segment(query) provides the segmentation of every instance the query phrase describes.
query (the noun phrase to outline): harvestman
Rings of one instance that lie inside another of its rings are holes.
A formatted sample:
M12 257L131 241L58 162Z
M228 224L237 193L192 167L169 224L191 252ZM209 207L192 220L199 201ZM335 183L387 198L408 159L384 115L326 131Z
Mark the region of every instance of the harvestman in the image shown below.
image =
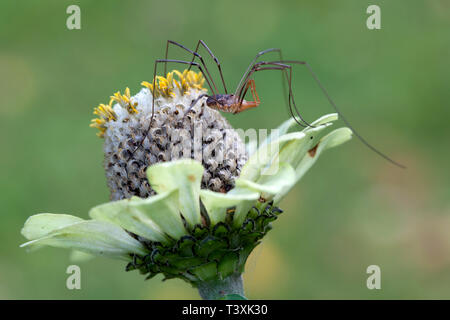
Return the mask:
M155 85L157 68L158 64L164 63L164 75L167 71L167 63L176 63L188 65L188 70L196 66L203 75L212 94L202 94L193 100L185 115L194 107L199 100L206 97L206 105L211 108L222 111L236 114L251 108L257 107L261 102L256 91L255 82L251 77L256 72L266 70L280 70L283 74L283 87L284 85L284 76L287 81L289 87L288 96L288 103L289 111L294 120L302 127L314 127L304 120L296 106L292 90L292 65L304 65L331 105L343 121L352 131L355 136L365 145L380 156L395 165L405 169L405 167L378 150L366 141L350 124L340 111L308 63L304 61L294 60L283 60L280 48L273 48L267 49L258 53L251 62L237 86L233 94L228 93L220 62L202 39L198 41L195 52L182 45L169 39L166 46L165 59L159 59L155 61L153 79ZM197 51L202 45L214 61L217 66L223 86L225 94L220 94L214 81L202 57ZM192 61L168 59L168 55L169 45L174 45L192 54ZM268 61L256 61L262 56L271 52L278 52L280 60ZM152 102L152 114L149 126L143 139L147 136L152 124L154 116L154 103L155 95L153 95ZM248 101L244 99L249 89L253 97L253 101ZM194 61L196 57L200 60L200 64ZM140 147L139 145L135 151Z

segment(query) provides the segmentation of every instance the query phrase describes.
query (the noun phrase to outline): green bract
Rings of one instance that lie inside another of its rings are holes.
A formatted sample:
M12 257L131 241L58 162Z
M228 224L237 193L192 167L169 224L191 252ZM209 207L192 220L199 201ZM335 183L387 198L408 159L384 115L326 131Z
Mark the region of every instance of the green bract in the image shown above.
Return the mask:
M337 118L337 114L330 114L319 119L302 131L290 131L298 127L293 119L287 121L278 128L278 134L272 134L250 157L235 182L235 187L225 194L200 188L204 169L199 161L185 159L155 164L147 169L148 182L158 194L145 199L136 197L107 203L92 208L89 213L92 220L85 220L73 216L60 214L40 214L29 217L21 233L29 240L23 247L38 248L44 245L74 249L85 253L129 260L127 270L137 269L151 277L161 272L167 278L179 277L197 286L201 282L218 280L243 272L247 257L271 227L271 223L281 211L276 206L279 202L313 164L324 150L342 144L351 138L351 131L347 128L340 128L325 135L325 129Z

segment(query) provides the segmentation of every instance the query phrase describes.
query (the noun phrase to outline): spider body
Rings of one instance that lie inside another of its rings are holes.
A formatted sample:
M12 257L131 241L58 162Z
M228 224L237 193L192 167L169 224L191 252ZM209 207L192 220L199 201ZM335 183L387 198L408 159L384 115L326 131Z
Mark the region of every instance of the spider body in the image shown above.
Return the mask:
M241 102L238 97L233 94L220 94L209 96L207 96L206 103L207 106L213 109L221 111L235 114L241 112L245 110L259 106L260 102L255 90L255 101L248 101L243 98Z

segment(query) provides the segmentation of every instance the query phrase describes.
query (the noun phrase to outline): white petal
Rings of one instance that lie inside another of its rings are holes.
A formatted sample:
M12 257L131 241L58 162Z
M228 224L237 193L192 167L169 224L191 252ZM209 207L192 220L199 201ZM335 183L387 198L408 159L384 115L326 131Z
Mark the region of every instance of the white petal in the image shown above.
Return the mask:
M244 190L235 194L229 193L231 192L225 194L223 193L214 192L209 190L201 190L200 197L207 211L212 225L214 225L221 221L225 221L226 215L226 209L231 207L235 207L244 202L255 202L259 197L259 193L244 189Z
M127 200L114 201L97 206L91 209L89 213L90 217L97 220L108 221L120 226L124 229L138 235L153 241L165 242L167 239L163 232L149 216L148 212L142 212L131 207L130 204L136 201L143 201L139 198L134 197L130 200L126 199ZM165 201L167 197L158 195L150 198L154 201ZM165 209L164 213L170 214L169 210ZM150 205L148 209L152 209ZM160 206L159 210L163 210Z
M80 222L85 220L78 217L70 215L64 214L60 214L42 213L31 216L27 219L21 231L22 235L29 240L33 240L44 236L55 230L59 229L72 224Z
M336 113L331 113L333 114L328 114L321 117L313 122L312 122L310 127L307 127L302 130L304 132L309 130L313 128L314 127L332 122L338 120L338 114Z
M141 243L134 239L125 231L121 228L108 222L91 220L76 223L60 228L54 230L43 237L30 241L21 245L21 247L30 247L46 245L56 247L73 249L96 255L124 259L129 259L129 254L135 253L145 255L147 253Z
M273 159L275 158L282 149L284 145L294 140L299 140L305 138L305 133L299 132L295 132L293 133L289 133L282 136L268 144L266 144L260 147L257 152L250 157L243 167L241 171L240 177L247 180L252 181L256 181L262 174L266 172L267 169L271 167Z
M147 218L153 222L161 231L175 239L179 239L180 238L188 233L184 226L180 213L178 204L179 194L179 190L173 190L173 191L160 194L138 201L133 201L129 203L129 210L133 216L140 217L143 222ZM197 198L196 198L199 203L198 196ZM163 242L166 240L160 240Z
M280 125L266 140L261 146L265 144L269 143L277 139L281 136L286 134L293 128L299 129L301 128L295 120L295 119L291 117ZM307 131L313 127L329 123L338 119L338 113L328 114L323 116L311 123L311 127L307 127L302 130L303 132Z
M256 182L240 178L236 179L235 184L236 184L236 188L229 191L242 192L244 189L260 192L260 202L267 202L273 199L278 194L285 190L289 189L296 183L295 171L288 163L280 163L277 173L273 175L262 175ZM245 202L239 205L236 209L234 216L233 223L237 226L243 224L248 212L256 203Z
M150 166L147 170L147 177L153 189L158 193L169 192L178 188L179 194L178 204L181 212L188 223L191 227L201 223L201 219L199 201L199 196L202 176L204 169L200 162L189 159L182 159L182 160L160 163Z
M245 188L256 191L261 193L261 197L264 198L264 201L271 200L272 197L285 188L292 185L295 181L295 172L293 168L287 163L279 163L279 167L276 174L272 175L262 175L256 182L248 180L241 178L237 178L235 182L236 186L241 188Z
M320 139L324 136L325 132L324 130L331 124L329 123L319 125L314 128L310 128L302 133L305 135L299 139L293 139L283 144L278 153L272 160L272 166L277 166L277 162L288 163L295 169L305 156L309 150L319 143ZM273 168L269 168L265 170L268 172L272 172L275 170Z
M295 169L296 172L295 183L303 176L316 161L324 150L337 146L351 139L352 133L351 129L345 128L340 128L331 132L320 140L314 152L308 152L302 159ZM274 200L275 203L279 202L290 189L290 188L284 190L277 195Z

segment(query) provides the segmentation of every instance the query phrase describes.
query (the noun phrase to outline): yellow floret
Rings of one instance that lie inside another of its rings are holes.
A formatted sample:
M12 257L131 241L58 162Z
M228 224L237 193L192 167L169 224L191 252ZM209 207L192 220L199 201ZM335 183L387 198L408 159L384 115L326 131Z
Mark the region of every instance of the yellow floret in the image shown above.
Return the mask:
M172 98L176 96L175 88L183 95L187 93L190 89L205 90L203 86L205 79L201 72L195 72L187 69L182 72L175 70L167 73L166 77L160 76L156 76L155 80L155 84L144 81L140 84L149 89L155 97ZM107 128L106 123L110 121L117 121L117 116L112 107L113 102L117 103L131 114L136 114L139 112L136 108L138 104L137 102L132 102L131 99L130 89L127 87L122 95L120 90L110 97L109 105L101 104L95 108L93 113L99 117L92 120L91 121L90 127L98 128L100 132L96 133L99 137L103 137Z

